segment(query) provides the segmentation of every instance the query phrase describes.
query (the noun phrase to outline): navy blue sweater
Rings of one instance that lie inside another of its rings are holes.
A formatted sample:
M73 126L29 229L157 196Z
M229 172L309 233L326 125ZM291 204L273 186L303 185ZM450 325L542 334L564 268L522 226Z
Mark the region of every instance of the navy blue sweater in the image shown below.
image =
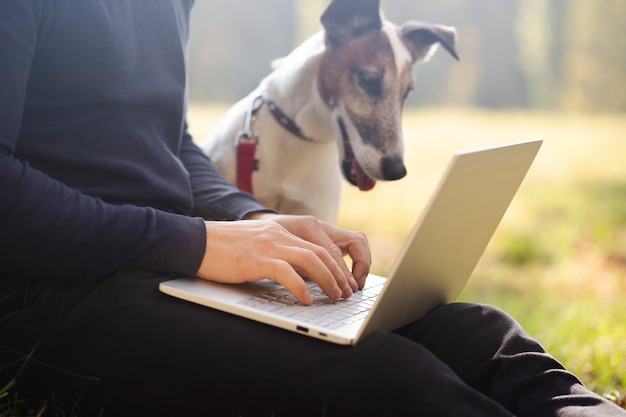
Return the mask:
M186 46L192 0L3 0L0 4L0 275L76 281L102 277L122 268L135 268L189 275L197 273L207 243L203 219L237 219L251 211L264 209L252 196L237 191L220 176L187 133L185 120L186 104Z

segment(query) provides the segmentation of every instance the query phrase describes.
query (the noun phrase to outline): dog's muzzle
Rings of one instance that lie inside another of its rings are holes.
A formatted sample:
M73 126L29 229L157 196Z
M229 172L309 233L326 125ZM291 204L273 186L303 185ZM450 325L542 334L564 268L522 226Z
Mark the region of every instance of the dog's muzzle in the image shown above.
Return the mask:
M344 148L344 158L342 162L342 169L344 176L348 182L357 187L362 191L368 191L375 187L376 180L367 174L359 164L354 154L345 125L342 119L338 117L338 124L341 131ZM382 157L380 164L380 171L382 175L381 179L390 181L403 178L407 173L406 168L401 158L395 157Z

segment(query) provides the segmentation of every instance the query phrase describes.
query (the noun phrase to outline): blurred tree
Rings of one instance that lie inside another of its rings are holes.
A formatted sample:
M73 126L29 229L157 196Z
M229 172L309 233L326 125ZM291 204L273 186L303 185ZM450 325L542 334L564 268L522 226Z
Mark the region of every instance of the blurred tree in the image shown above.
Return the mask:
M608 111L613 110L626 111L626 33L624 29L626 18L626 2L614 0L573 0L568 2L564 17L565 21L562 35L564 39L561 61L561 73L563 77L563 87L559 100L560 107L567 109L578 110Z
M531 107L586 111L626 111L626 33L622 27L626 18L626 2L614 0L525 0L519 4L521 8L517 25L521 60L528 82L528 99Z
M559 9L563 8L563 0L555 0L551 2L544 0L526 0L521 2L516 26L521 67L525 74L527 82L527 100L530 107L539 108L552 108L555 104L558 90L560 86L557 79L557 68L558 62L557 45L561 39L559 35L561 23Z
M291 0L265 0L261 2L249 0L200 0L195 3L192 15L192 31L189 45L190 67L190 96L191 100L233 102L250 92L270 70L271 60L284 56L292 49L295 36L295 3Z

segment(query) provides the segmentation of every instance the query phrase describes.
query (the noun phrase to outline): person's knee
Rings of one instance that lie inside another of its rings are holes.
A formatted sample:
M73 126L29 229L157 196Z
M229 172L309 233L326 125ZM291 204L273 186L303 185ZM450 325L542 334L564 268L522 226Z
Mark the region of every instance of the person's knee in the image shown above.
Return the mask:
M501 309L493 305L474 303L452 303L442 306L434 311L425 318L426 324L435 327L441 328L451 335L460 335L465 338L473 335L476 337L487 337L491 339L501 339L503 336L512 332L517 333L523 331L518 322L511 316Z
M401 330L401 333L425 346L439 357L444 358L448 363L458 356L474 355L478 353L489 357L495 355L504 349L512 351L521 349L537 351L541 349L524 331L514 318L499 308L490 305L473 303L450 303L442 306L432 311L421 320Z

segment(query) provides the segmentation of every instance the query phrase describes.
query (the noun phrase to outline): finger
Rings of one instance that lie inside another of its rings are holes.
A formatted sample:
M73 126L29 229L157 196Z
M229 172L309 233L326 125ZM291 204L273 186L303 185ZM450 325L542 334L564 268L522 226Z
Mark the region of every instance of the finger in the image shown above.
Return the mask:
M344 258L344 254L342 249L338 245L334 243L326 233L321 233L320 241L321 240L326 242L323 245L331 256L336 264L338 265L349 286L351 290L350 294L358 289L358 284L354 277L352 272L346 263Z
M368 246L361 243L356 243L356 242L348 246L348 251L350 256L353 261L352 268L352 272L358 284L358 288L362 289L369 274L371 265L371 254Z
M336 300L342 297L348 297L352 295L352 290L348 288L349 293L347 293L345 288L348 284L337 282L336 275L344 275L327 251L321 247L306 241L302 241L300 247L293 246L286 249L284 257L292 266L296 272L303 276L311 279L318 284L321 290L330 298Z
M321 226L322 222L311 216L299 216L295 217L283 217L278 220L286 222L289 230L300 238L310 243L312 248L330 271L337 285L342 290L344 298L350 297L358 285L354 280L350 271L343 257L342 249L337 246ZM324 289L322 282L315 281ZM318 248L321 248L323 252L318 252ZM330 296L326 290L324 291Z
M306 284L302 278L292 267L288 262L277 260L268 264L270 270L264 275L282 285L303 305L310 305L313 301L312 296Z
M338 286L342 289L344 298L350 297L353 291L357 291L358 285L345 261L342 249L334 242L322 228L317 227L310 231L307 239L323 248L330 257L326 263L333 274Z
M352 260L352 275L358 284L358 288L363 288L366 279L369 273L371 264L371 253L366 235L359 232L355 232L337 228L331 225L325 224L323 226L327 232L328 236L335 242L342 251L342 255L349 255Z

